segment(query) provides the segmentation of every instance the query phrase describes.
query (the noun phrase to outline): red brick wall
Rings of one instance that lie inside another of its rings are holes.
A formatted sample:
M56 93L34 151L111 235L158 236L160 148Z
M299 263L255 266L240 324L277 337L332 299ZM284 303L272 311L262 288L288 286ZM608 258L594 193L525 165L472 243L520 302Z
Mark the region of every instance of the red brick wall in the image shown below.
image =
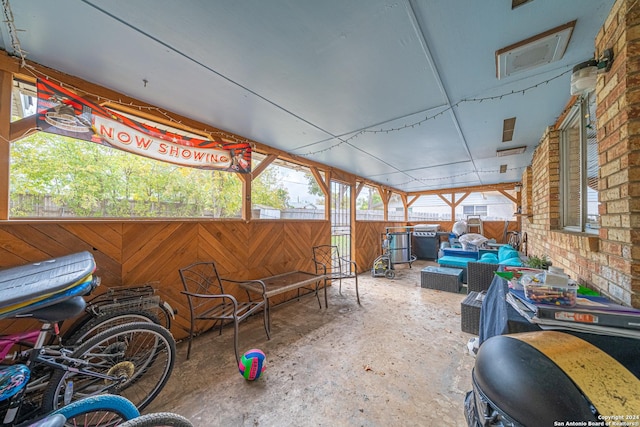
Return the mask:
M599 188L601 224L599 236L560 231L559 166L559 131L549 128L534 153L530 180L527 174L523 177L523 191L531 193L532 205L526 211L533 216L523 217L522 230L527 233L529 254L549 256L554 264L562 268L579 282L602 292L622 303L640 307L640 188L640 60L640 5L634 0L617 0L595 41L596 55L608 48L614 48L614 61L610 71L599 76L596 92L600 171Z

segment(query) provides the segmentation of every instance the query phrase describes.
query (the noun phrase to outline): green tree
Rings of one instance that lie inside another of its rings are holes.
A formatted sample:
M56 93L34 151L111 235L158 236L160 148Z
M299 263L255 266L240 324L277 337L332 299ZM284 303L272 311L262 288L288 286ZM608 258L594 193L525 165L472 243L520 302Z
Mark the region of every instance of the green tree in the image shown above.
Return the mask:
M358 198L358 209L363 210L370 210L375 209L375 206L381 206L382 200L377 190L366 185Z
M33 215L33 207L27 206L26 199L33 200L40 205L46 196L66 212L76 216L115 217L132 217L173 216L195 217L210 216L225 218L239 216L242 208L242 182L235 173L187 168L146 158L90 142L40 132L12 144L10 177L12 205L11 216ZM265 171L253 184L255 202L285 209L288 201L288 191L280 185L276 172Z
M280 209L286 209L289 205L289 195L288 190L281 185L280 177L276 168L269 167L258 176L259 177L252 182L252 203L255 204L264 205Z
M305 176L307 180L308 184L308 192L309 194L318 196L324 198L324 194L318 183L315 178L311 173L305 173Z

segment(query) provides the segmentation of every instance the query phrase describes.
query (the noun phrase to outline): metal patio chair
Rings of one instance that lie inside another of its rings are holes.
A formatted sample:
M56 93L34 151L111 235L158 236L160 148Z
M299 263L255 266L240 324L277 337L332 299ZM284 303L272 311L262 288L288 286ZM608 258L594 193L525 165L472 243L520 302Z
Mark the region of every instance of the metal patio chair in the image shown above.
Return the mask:
M326 275L327 279L333 281L338 280L339 284L339 291L341 295L342 278L355 278L355 287L358 305L360 303L358 285L357 266L355 262L344 257L341 257L337 246L333 245L321 245L313 247L313 259L315 266L316 274L321 274ZM328 307L326 288L326 281L325 284L325 307Z
M237 363L240 359L238 348L238 324L261 309L264 313L264 327L268 339L270 339L270 333L265 303L266 299L252 300L250 293L238 285L244 283L257 284L265 288L264 283L258 280L250 280L238 281L221 278L213 261L197 262L178 270L185 290L181 292L187 296L190 310L190 319L189 342L187 353L187 360L190 356L191 343L195 333L195 322L201 320L214 322L212 327L219 326L221 334L223 325L233 322L234 330L234 350ZM247 301L238 301L235 295L242 293L246 293Z

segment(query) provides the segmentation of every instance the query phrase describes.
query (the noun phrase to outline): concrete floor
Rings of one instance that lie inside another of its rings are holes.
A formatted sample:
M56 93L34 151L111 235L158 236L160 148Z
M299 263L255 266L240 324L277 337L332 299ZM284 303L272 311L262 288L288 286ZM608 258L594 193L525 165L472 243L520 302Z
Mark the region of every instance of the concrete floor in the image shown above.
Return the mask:
M352 279L343 283L343 295L339 295L337 284L329 288L329 309L319 309L316 299L311 297L272 310L272 340L266 340L261 316L255 316L240 327L240 352L253 348L263 349L267 357L267 369L261 378L254 382L245 381L238 371L233 354L233 334L231 329L206 333L194 340L190 360L186 360L186 342L178 344L178 360L168 385L145 412L170 411L185 415L196 427L227 426L465 426L463 403L465 394L470 388L470 377L474 359L467 350L467 343L472 336L460 330L460 304L465 295L420 288L420 270L431 262L415 261L410 269L408 264L395 264L396 279L374 278L366 272L359 276L361 307L357 304Z

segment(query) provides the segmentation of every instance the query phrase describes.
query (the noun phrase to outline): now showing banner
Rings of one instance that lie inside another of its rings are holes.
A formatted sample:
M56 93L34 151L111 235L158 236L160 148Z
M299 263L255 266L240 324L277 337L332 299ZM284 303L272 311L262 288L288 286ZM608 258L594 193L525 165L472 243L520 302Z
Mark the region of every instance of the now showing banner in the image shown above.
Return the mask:
M243 173L251 173L251 148L249 143L239 143L220 138L210 140L194 138L155 127L135 120L85 99L64 88L44 79L38 79L37 84L38 95L37 118L37 125L42 131L94 142L146 157L183 166L205 169L212 169Z

